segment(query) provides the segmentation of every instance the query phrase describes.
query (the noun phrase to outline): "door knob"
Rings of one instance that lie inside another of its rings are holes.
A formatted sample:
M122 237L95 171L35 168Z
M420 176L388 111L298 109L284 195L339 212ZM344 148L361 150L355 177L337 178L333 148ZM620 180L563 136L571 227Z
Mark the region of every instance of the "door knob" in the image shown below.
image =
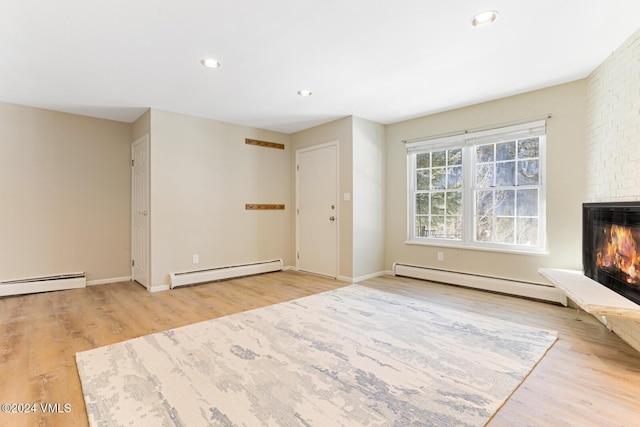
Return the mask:
M334 220L335 222L335 216L331 216L330 218L329 216L329 220L333 222Z

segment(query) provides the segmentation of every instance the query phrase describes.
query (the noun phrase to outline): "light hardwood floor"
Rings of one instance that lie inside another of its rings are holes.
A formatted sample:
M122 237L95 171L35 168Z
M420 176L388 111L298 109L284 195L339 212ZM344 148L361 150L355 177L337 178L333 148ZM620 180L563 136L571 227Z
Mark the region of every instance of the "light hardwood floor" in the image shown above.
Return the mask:
M0 298L0 403L36 404L37 413L0 414L0 426L83 426L87 424L82 394L74 357L77 352L168 329L285 301L344 286L344 283L294 272L280 272L154 293L150 293L136 283L125 282L66 291ZM448 307L470 311L514 322L559 331L559 340L490 422L488 426L640 426L640 355L593 318L583 313L581 322L574 320L576 310L545 303L412 279L385 276L360 283L364 285L429 301ZM60 413L42 413L39 403L60 405Z

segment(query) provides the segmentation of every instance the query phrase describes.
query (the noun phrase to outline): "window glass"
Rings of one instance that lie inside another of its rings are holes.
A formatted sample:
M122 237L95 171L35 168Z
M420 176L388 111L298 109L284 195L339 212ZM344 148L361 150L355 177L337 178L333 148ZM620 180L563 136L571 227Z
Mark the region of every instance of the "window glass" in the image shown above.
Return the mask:
M430 151L428 143L416 143L423 149L407 152L410 159L411 188L410 223L414 224L409 240L451 242L465 246L475 246L540 252L545 250L543 169L544 165L543 147L546 140L543 121L531 124L527 133L527 125L518 125L515 130L510 128L479 132L465 136L468 143L434 141L433 146L440 145Z

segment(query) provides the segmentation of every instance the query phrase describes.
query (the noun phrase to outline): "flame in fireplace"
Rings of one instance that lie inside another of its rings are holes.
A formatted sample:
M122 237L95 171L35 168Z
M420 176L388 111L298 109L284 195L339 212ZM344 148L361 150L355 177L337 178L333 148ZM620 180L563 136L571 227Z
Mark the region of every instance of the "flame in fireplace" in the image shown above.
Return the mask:
M636 241L633 236L631 228L617 225L611 225L606 241L597 256L596 262L599 267L619 271L626 274L626 281L631 284L636 283L640 283L640 255L638 252ZM607 233L606 228L603 232Z

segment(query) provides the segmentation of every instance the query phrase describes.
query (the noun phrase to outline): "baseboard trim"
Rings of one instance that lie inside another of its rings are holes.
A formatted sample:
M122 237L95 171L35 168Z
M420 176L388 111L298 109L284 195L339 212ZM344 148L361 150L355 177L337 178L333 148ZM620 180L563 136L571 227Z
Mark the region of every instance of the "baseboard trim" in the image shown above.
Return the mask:
M444 270L434 269L424 266L419 266L401 263L394 263L394 273L395 275L473 288L552 302L567 306L566 296L558 289L552 286L531 283L502 278Z
M351 283L358 283L370 279L387 275L392 275L394 274L390 271L385 270L377 272L356 277L340 276L336 279Z
M132 280L131 276L124 276L122 277L112 278L95 280L87 281L87 286L91 286L107 284L114 284L114 283L130 281Z
M70 273L48 276L27 278L0 282L0 297L8 296L29 294L45 292L67 290L87 287L86 277L84 272L78 273Z
M355 283L374 278L386 275L393 275L393 271L389 270L382 271L365 275L354 278L349 276L344 276L340 275L336 277L336 280L351 283ZM293 266L285 266L282 271L301 271L297 267ZM325 276L319 275L322 277L329 277ZM308 274L313 274L312 272Z
M211 282L277 271L283 270L283 263L282 259L275 259L273 260L252 262L243 264L223 265L210 268L189 271L170 273L170 286L172 289L180 286L185 286Z

